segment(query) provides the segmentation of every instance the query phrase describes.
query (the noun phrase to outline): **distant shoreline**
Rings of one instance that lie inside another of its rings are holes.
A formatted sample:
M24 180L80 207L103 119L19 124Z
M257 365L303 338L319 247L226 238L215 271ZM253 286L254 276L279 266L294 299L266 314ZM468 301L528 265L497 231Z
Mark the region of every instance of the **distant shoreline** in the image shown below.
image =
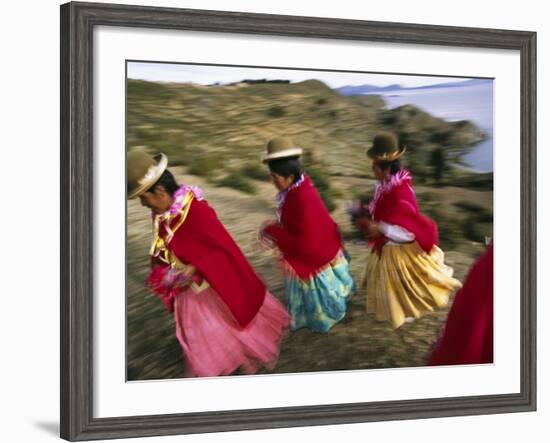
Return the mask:
M484 173L493 171L494 150L492 133L493 129L492 86L476 82L470 82L461 86L455 85L445 90L442 85L438 87L404 88L400 91L386 91L378 94L386 103L389 109L393 109L407 103L418 107L430 114L451 122L466 120L470 121L487 134L487 138L471 146L460 158L467 164L462 169L466 168L472 172ZM377 95L370 92L368 95Z

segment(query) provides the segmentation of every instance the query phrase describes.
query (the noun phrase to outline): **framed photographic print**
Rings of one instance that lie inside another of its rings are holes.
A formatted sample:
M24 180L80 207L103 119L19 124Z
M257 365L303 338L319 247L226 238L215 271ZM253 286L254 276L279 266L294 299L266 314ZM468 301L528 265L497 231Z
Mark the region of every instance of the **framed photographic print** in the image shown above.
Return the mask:
M525 411L536 409L536 345L535 284L536 171L535 34L530 32L70 2L61 7L61 436L70 441Z

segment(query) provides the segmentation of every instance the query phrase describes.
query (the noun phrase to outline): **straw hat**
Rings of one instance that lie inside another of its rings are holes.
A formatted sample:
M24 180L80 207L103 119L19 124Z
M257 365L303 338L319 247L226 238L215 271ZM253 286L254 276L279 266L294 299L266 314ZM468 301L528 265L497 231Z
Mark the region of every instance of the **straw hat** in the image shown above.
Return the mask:
M302 153L302 149L295 146L291 139L284 137L279 137L273 139L268 142L267 147L267 152L262 158L262 162L265 163L271 160L289 157L299 157Z
M161 153L153 157L143 151L132 151L127 154L127 198L130 199L136 198L145 192L156 183L167 167L168 161L166 155Z
M366 153L369 158L379 161L393 161L399 158L405 153L406 149L405 146L399 147L397 136L390 132L381 132L375 136L372 146Z

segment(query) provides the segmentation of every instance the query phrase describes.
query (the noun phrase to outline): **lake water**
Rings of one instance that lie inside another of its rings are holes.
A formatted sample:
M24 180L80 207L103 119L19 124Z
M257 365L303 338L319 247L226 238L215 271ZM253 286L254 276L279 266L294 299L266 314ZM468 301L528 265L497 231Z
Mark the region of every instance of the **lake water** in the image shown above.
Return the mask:
M406 104L412 104L433 115L449 121L469 120L475 124L488 135L488 139L474 146L470 152L463 157L464 160L469 167L480 172L488 172L493 171L493 83L490 79L481 83L456 87L419 89L389 92L382 94L389 108L394 108Z

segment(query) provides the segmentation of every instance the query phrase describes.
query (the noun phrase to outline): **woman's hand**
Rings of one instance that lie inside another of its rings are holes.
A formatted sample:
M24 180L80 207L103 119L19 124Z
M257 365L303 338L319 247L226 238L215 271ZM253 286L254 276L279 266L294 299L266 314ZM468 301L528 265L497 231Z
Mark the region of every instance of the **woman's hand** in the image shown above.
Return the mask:
M196 272L197 271L195 266L191 265L187 265L185 269L184 269L182 273L185 278L190 279Z
M264 249L270 249L276 247L273 238L265 231L268 226L279 224L276 220L268 220L263 222L258 233L258 241L260 246Z
M267 232L267 228L271 226L275 226L279 225L278 221L274 220L267 220L262 223L262 224L259 231L259 237L262 238L267 238L271 239L271 237Z
M359 229L364 233L367 238L372 239L382 236L383 234L379 227L378 223L366 217L364 217L357 220L356 224Z
M174 286L183 288L191 283L193 277L197 270L194 265L187 265L182 269L177 271L177 278L175 279Z
M383 234L380 228L378 223L377 223L373 221L369 224L368 233L368 237L371 238L377 238L383 236Z

